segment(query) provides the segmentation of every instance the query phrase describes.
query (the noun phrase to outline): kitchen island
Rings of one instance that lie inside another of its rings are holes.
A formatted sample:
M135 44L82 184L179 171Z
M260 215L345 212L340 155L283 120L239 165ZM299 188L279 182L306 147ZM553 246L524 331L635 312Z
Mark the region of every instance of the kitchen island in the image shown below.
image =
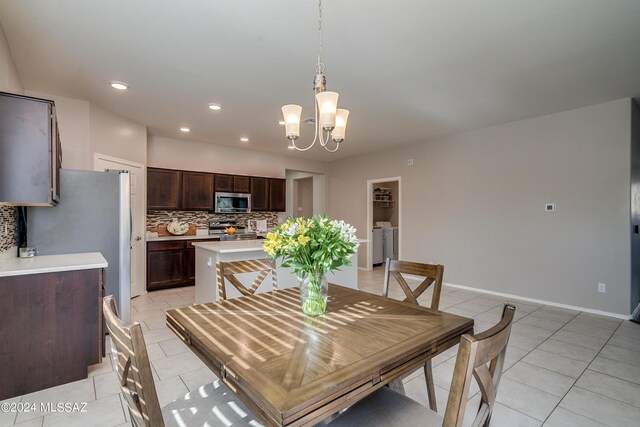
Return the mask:
M262 247L263 240L240 240L236 241L206 242L193 242L192 244L196 249L195 302L199 304L218 300L216 265L218 261L226 262L266 258L267 256ZM357 253L350 259L354 264L350 266L344 266L338 271L327 273L328 282L351 288L357 289ZM277 280L279 289L299 286L299 282L292 270L281 266L278 261L277 268ZM267 277L258 289L257 293L271 290L271 278ZM237 276L244 283L250 283L257 276L255 272ZM227 286L226 290L228 299L241 296L239 292L232 286Z

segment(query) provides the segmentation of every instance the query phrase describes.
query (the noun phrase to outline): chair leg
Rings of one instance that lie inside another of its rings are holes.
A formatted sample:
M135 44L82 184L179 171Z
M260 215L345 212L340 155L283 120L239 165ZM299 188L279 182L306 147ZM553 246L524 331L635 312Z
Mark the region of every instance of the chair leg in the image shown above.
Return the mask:
M388 383L388 387L392 390L399 393L403 395L406 395L403 382L402 377L398 377Z
M428 360L424 366L424 371L426 382L427 392L430 408L432 410L437 413L437 406L436 399L434 382L433 378L432 365L431 360Z

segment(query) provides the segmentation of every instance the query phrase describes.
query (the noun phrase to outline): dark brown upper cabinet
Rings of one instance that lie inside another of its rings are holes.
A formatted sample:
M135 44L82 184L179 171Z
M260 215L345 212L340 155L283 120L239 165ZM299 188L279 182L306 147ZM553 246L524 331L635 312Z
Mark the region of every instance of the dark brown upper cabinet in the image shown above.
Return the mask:
M286 211L286 179L269 178L269 210L271 211L282 212Z
M147 168L147 210L176 210L180 209L181 183L182 174L180 171L164 169L151 168Z
M251 185L251 211L269 211L269 178L255 177L250 177Z
M153 168L147 168L147 210L160 210L213 211L215 207L215 192L244 193L251 193L251 211L267 211L284 212L286 208L286 179L221 174Z
M214 201L214 175L209 173L193 172L182 171L181 199L181 210L204 210L209 211L213 209Z
M221 174L215 174L215 184L214 186L215 192L244 193L251 193L251 184L250 177L246 176L233 175Z
M60 193L59 180L59 170L61 166L61 146L57 125L55 105L53 101L0 92L0 204L8 204L18 206L53 206L58 202Z
M219 174L215 174L215 179L214 188L215 192L233 192L233 180L234 176L232 175Z
M246 176L233 176L233 193L251 193L251 182L250 177Z

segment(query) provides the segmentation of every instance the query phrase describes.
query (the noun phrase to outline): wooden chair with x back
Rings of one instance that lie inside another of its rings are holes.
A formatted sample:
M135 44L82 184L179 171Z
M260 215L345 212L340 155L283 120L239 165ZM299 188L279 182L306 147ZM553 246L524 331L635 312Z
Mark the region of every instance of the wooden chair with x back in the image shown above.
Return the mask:
M195 425L226 426L231 421L234 426L262 426L253 414L234 394L228 387L219 380L206 384L161 408L158 399L142 331L140 324L136 322L129 325L118 317L114 298L111 294L103 299L103 312L105 321L112 343L112 358L116 374L122 389L122 394L128 407L132 426L137 427L155 427Z
M500 322L486 331L476 335L463 335L460 342L446 409L443 417L436 412L426 408L410 398L386 387L382 387L349 408L327 426L332 427L345 427L358 426L379 427L392 425L403 426L444 427L462 427L471 383L475 379L481 391L481 401L473 421L467 424L473 427L489 427L499 384L501 377L515 309L513 305L505 304Z
M420 263L387 259L385 269L383 292L384 296L388 297L389 293L390 278L392 275L406 296L407 297L403 300L420 306L418 299L429 287L433 285L430 308L435 310L439 309L440 298L441 294L444 266L439 264L424 264ZM431 360L428 360L423 367L426 381L428 398L430 407L433 411L437 411L435 388L433 377ZM413 291L401 274L408 274L423 277L425 278Z
M258 259L254 260L225 262L217 262L216 267L217 274L218 296L219 300L227 300L226 283L226 280L244 296L253 295L263 282L267 276L271 273L272 290L277 290L277 276L275 263L269 259ZM252 283L250 287L246 287L236 276L237 274L248 273L255 272L259 273Z

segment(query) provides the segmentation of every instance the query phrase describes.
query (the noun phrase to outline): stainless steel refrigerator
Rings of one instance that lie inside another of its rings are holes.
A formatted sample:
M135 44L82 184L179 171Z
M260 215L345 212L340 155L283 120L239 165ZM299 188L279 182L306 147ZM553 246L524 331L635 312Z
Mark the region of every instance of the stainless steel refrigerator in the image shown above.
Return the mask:
M104 286L106 295L115 295L121 317L126 321L130 319L131 244L130 178L126 171L98 172L62 169L60 173L60 201L55 207L29 207L27 213L27 240L28 246L37 248L37 255L46 255L88 252L101 252L109 264L105 272Z

